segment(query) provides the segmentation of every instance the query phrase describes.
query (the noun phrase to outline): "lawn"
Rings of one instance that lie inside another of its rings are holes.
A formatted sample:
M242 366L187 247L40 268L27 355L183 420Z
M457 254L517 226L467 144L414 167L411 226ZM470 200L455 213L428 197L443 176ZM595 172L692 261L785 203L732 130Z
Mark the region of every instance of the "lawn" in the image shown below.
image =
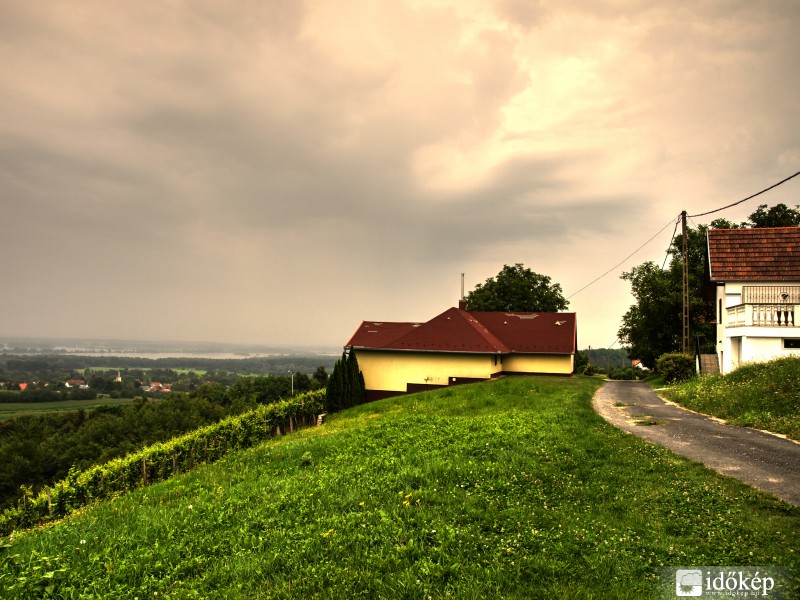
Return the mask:
M658 598L660 567L703 565L777 565L800 572L800 510L613 428L592 412L590 398L600 382L590 378L514 378L389 399L332 415L326 425L279 438L247 451L232 453L220 462L93 507L52 527L5 538L0 557L0 586L10 597L113 598Z

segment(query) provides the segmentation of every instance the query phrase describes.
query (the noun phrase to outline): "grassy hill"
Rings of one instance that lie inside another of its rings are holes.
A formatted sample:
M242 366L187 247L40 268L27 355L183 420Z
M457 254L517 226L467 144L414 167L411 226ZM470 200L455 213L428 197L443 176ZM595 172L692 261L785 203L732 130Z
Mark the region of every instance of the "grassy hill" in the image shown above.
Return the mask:
M324 427L305 430L229 456L217 463L87 509L49 528L5 538L0 555L0 588L8 597L111 598L430 598L551 598L657 598L661 566L738 565L780 565L800 572L800 510L614 429L593 413L589 401L599 382L590 378L513 378L385 400L335 414Z

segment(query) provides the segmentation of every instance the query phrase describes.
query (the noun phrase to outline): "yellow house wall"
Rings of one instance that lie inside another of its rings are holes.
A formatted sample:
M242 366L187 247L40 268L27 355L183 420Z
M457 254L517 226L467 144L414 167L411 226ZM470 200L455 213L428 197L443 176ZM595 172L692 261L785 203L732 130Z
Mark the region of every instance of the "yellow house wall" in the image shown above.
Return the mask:
M570 355L504 355L501 360L490 354L465 354L421 352L374 351L361 349L355 351L359 366L364 376L366 389L375 390L405 392L408 383L438 385L449 385L449 377L487 379L500 372L547 373L568 375L573 372L574 357Z
M503 371L510 372L533 373L547 373L568 375L572 373L574 368L574 355L543 355L521 354L511 354L503 357Z
M365 380L365 385L368 390L379 390L405 392L407 383L438 385L449 385L448 377L455 376L465 378L488 378L503 367L499 364L495 367L492 355L424 352L425 353L409 352L356 350L356 356Z

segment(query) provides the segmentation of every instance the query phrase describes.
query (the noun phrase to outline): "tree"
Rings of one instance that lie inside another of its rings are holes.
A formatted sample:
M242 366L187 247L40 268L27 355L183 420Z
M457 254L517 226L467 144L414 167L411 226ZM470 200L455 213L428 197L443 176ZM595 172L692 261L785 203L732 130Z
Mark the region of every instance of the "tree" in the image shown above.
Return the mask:
M487 279L484 284L479 284L466 297L467 309L471 311L541 312L556 312L567 309L569 302L563 297L561 285L552 282L550 277L538 274L525 267L521 262L513 266L505 265L496 277Z
M749 225L753 227L777 227L800 226L800 205L796 205L795 209L790 208L781 203L769 208L766 204L760 205L756 211L749 216ZM742 226L748 226L748 223L743 223Z
M355 351L351 349L349 353L345 351L335 365L326 389L326 410L333 412L361 404L365 401L365 385L363 375L360 371Z
M314 373L313 373L312 377L317 383L319 388L324 387L327 383L329 377L326 371L324 366L318 366Z

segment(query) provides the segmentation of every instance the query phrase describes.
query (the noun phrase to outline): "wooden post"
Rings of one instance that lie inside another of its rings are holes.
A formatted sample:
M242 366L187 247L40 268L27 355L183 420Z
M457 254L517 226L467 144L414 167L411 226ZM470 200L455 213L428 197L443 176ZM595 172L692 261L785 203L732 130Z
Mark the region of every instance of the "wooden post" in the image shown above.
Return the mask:
M688 355L690 346L689 337L689 279L687 225L687 213L684 209L681 214L682 226L682 245L683 279L683 299L682 352Z
M49 488L46 488L47 501L48 511L48 515L52 517L52 508L51 497L51 493Z

